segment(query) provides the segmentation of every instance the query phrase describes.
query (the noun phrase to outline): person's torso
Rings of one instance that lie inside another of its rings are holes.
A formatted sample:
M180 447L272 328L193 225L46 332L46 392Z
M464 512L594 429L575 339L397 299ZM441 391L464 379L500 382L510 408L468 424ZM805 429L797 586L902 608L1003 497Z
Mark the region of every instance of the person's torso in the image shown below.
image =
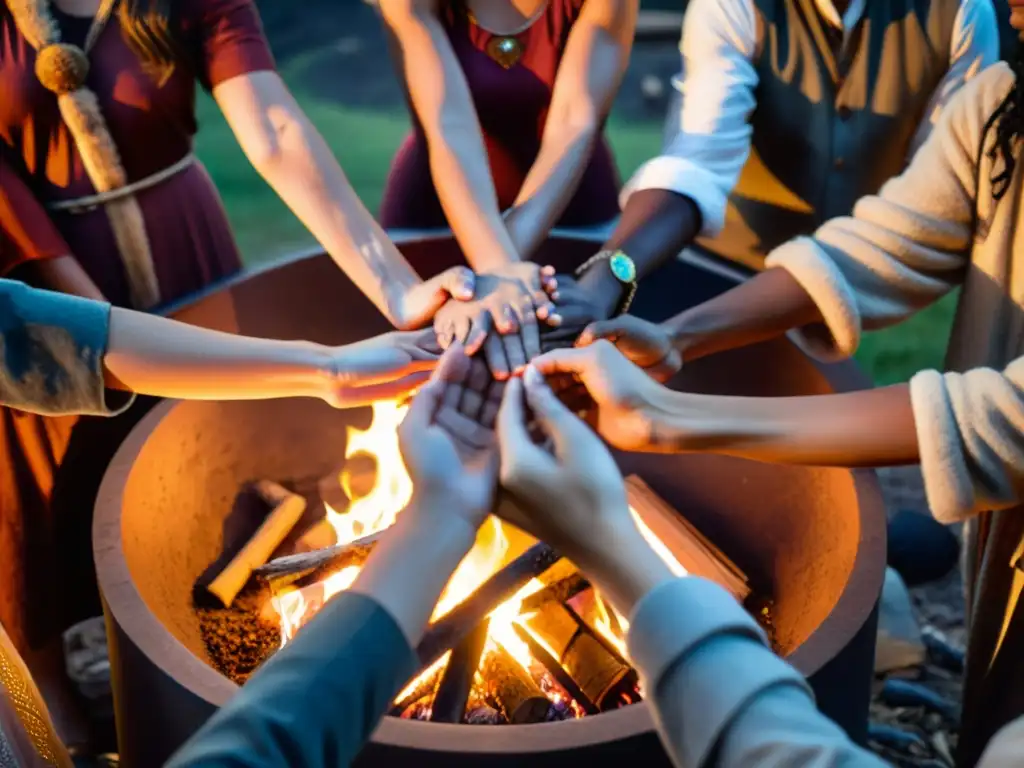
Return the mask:
M512 205L539 152L556 79L568 38L586 0L548 0L530 25L515 35L497 35L483 28L460 4L448 4L441 17L449 40L467 82L483 136L500 207L504 210ZM596 145L581 182L561 221L563 225L592 224L609 220L617 214L618 176L607 144L602 138ZM386 200L384 215L395 226L428 226L445 224L438 202L423 203L421 194L406 196L395 189L390 206ZM414 174L397 166L403 184L412 182L409 176L424 176L428 142L414 113L410 151L399 154L396 163L424 165ZM519 56L506 68L497 60L501 54L494 49L505 38L513 38ZM427 218L442 218L438 221L419 221L417 215L394 210L415 204L434 213ZM409 217L410 223L398 220Z
M832 217L849 214L858 198L876 192L886 180L902 171L912 141L937 86L949 67L951 39L960 0L869 0L860 21L847 36L823 19L813 0L754 0L757 23L757 41L753 63L758 75L750 155L728 204L725 231L716 239L700 243L715 253L759 269L769 250L798 235L807 234Z
M124 39L115 13L104 29L89 55L90 65L86 85L94 92L131 184L166 168L188 154L196 130L195 107L195 71L191 62L179 63L165 83L159 85L155 78L143 71L143 66ZM70 199L95 193L67 127L61 119L56 97L39 82L34 72L36 52L19 31L5 2L0 8L0 94L0 141L4 142L26 172L34 193L46 201ZM64 42L82 46L93 20L64 14L51 3L50 7ZM192 39L200 34L187 19L176 23L186 51L198 47Z

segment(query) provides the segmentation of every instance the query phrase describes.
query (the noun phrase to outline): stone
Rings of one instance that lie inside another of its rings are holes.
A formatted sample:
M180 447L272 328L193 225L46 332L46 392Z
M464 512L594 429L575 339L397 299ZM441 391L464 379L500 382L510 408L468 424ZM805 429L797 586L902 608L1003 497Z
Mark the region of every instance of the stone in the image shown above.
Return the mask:
M920 628L915 617L909 594L899 574L892 568L887 568L880 601L878 627L876 639L875 672L879 674L922 664L926 657L926 650L922 637Z

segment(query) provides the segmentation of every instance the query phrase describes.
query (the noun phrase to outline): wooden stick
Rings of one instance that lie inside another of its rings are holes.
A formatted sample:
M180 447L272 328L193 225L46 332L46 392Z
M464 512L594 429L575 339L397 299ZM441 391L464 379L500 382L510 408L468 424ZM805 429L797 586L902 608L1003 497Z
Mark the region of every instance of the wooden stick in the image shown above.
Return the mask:
M489 619L484 619L454 648L439 682L431 711L431 721L436 722L457 723L462 722L473 683L487 640L490 624Z
M561 555L546 544L538 543L496 572L465 600L431 625L417 648L417 652L422 669L429 666L445 652L462 641L464 637L499 605L514 595L533 578L537 577L561 559Z
M586 714L598 714L600 710L555 658L548 652L546 648L533 637L530 632L518 623L513 622L512 627L522 641L527 645L533 657L541 664L556 681L580 706Z
M365 557L387 529L345 543L341 543L328 547L307 552L279 557L255 569L254 574L264 578L278 580L290 576L304 576L314 571L329 568L335 570L346 565L351 561Z
M632 475L625 480L629 505L647 527L672 553L678 561L689 573L714 580L728 590L738 601L743 602L750 595L751 589L743 571L681 515L664 501L639 477Z
M208 586L207 591L218 599L225 607L229 607L250 578L254 569L264 564L274 551L288 535L301 517L306 507L306 500L301 496L292 493L278 484L264 479L253 484L252 488L266 503L271 511L250 539Z
M444 668L440 666L435 671L418 681L416 685L403 698L395 700L389 710L389 714L399 718L409 707L428 696L432 695L436 691Z

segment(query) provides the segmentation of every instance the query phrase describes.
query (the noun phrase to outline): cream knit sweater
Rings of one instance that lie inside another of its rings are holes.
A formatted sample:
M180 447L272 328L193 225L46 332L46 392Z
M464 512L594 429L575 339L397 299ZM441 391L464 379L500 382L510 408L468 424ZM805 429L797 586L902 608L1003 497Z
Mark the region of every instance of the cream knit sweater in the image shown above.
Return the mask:
M862 332L898 323L961 285L963 289L948 353L946 373L923 371L910 381L928 500L933 513L943 523L966 519L981 511L1008 509L1024 502L1024 157L1019 157L1009 190L997 204L992 200L990 180L994 161L987 152L994 143L995 130L989 132L984 153L979 152L985 124L1013 87L1015 75L1005 63L996 64L973 79L950 103L935 130L902 175L888 182L878 194L858 201L852 216L828 221L810 238L798 238L773 251L766 265L787 269L814 298L831 332L831 343L822 343L820 335L794 333L794 339L809 353L825 359L850 355L857 349Z

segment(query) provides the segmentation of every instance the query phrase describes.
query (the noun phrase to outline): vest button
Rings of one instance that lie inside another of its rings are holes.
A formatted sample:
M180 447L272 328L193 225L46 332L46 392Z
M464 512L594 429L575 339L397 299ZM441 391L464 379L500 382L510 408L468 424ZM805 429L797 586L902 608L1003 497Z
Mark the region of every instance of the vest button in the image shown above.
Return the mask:
M846 105L841 105L837 110L837 115L840 120L844 122L850 118L852 111L850 107Z

